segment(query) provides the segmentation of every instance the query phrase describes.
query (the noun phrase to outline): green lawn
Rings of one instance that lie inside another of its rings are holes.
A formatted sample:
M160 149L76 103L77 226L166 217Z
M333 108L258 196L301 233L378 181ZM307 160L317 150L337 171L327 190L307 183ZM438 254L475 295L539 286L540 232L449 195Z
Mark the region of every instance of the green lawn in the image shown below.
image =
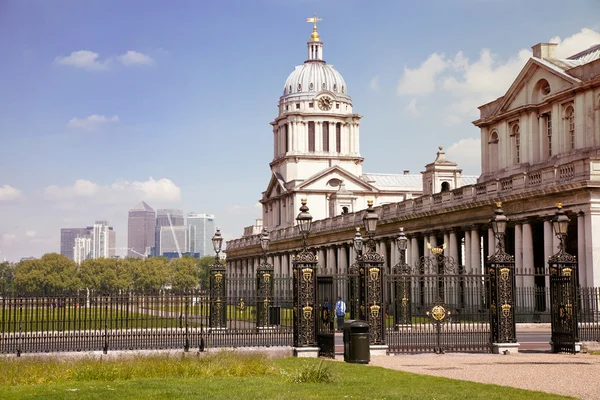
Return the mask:
M270 360L260 356L235 353L219 353L209 356L178 358L155 357L142 359L114 360L47 361L32 359L0 359L0 370L5 371L0 378L0 398L5 399L148 399L373 399L553 399L567 398L543 393L414 374L374 367L330 361L295 359ZM313 374L299 374L299 371L315 372L320 362L328 379L319 379ZM297 383L299 375L310 382Z
M13 332L61 331L80 330L89 330L116 329L129 329L179 327L181 322L178 317L167 318L140 312L134 312L125 308L111 307L68 307L52 308L35 307L24 310L14 309L0 311L0 331L8 333ZM199 322L189 321L190 326L200 326Z

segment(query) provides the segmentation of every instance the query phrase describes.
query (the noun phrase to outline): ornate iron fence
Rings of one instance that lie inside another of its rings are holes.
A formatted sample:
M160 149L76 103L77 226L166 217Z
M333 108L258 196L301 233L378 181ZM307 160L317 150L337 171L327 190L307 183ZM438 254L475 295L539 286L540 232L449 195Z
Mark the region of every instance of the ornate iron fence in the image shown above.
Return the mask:
M600 288L579 288L579 300L578 302L579 310L578 316L579 320L579 339L582 341L600 341Z
M56 293L52 295L19 295L12 293L2 293L0 300L0 353L7 354L78 351L93 351L166 349L203 350L207 348L267 346L292 346L292 283L290 278L275 277L274 282L274 295L270 301L267 321L257 321L257 305L261 299L256 290L257 278L253 276L234 276L228 278L226 295L224 300L225 326L211 327L209 323L211 300L207 290L192 290L184 292L166 290L150 293L137 293L129 291L108 294L90 292L83 290L76 293Z

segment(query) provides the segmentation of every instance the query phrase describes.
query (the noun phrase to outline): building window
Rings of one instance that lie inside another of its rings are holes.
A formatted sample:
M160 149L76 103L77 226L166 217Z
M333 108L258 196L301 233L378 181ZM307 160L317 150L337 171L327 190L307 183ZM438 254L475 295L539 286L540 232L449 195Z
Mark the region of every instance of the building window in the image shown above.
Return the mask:
M343 206L342 209L342 215L345 215L349 213L349 210L347 206Z
M309 90L313 90L314 85L312 84L314 83L310 83L309 86Z
M516 164L520 164L521 162L520 152L521 148L520 143L520 129L519 124L514 124L512 130L512 135L514 136L515 152L515 160Z
M497 131L492 131L490 135L489 146L489 155L488 159L490 160L490 170L495 171L498 167L498 149L499 145L498 144L499 140Z
M322 123L322 129L323 151L325 152L329 152L329 122L326 121Z
M333 91L337 92L337 84L334 84L333 87Z
M297 110L300 109L300 103L296 103L296 108Z
M337 153L341 153L341 123L337 123L336 126L336 151Z
M311 120L308 124L308 151L311 152L315 152L315 123Z
M446 192L450 191L450 186L449 182L442 182L441 187L441 192Z
M286 105L286 111L289 111L289 105Z
M340 108L340 104L338 103L336 103L336 109L339 109Z
M545 115L546 126L547 140L547 144L548 158L552 157L552 125L551 114L549 113Z
M569 106L566 111L567 129L569 142L570 146L570 150L573 150L575 147L575 133L574 112L574 108L571 106Z
M314 103L312 102L309 103L309 108L314 108Z
M285 124L284 127L284 140L285 150L286 154L289 150L288 135L288 124Z
M301 92L302 90L302 84L300 83L298 83L298 92Z

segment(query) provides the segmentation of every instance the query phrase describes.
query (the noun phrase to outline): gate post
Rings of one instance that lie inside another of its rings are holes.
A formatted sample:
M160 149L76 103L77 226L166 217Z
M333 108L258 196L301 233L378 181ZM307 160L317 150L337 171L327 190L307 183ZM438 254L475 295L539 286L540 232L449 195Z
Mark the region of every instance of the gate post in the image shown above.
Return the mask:
M358 263L361 286L361 307L360 314L365 316L366 320L369 325L371 352L372 355L387 354L387 346L385 346L385 331L386 317L385 307L383 303L383 272L384 257L375 251L375 241L373 238L378 220L378 216L373 208L373 201L369 200L366 214L363 218L363 222L369 238L367 242L367 251L358 256Z
M514 257L506 253L504 238L508 220L501 207L502 203L498 201L491 222L496 242L496 250L494 254L490 255L486 261L486 269L490 276L490 285L489 292L492 352L498 354L509 352L518 352L520 344L516 341L515 307L515 286L516 286Z
M209 328L212 330L219 330L226 329L227 325L227 308L226 275L226 270L220 261L219 254L221 250L222 240L220 230L218 227L216 232L212 239L214 249L216 253L214 264L210 267L209 276L209 291L210 299L209 322Z
M311 227L312 217L306 204L306 199L301 199L302 206L296 220L303 239L303 247L300 253L292 257L293 273L293 340L294 354L299 357L317 357L319 349L317 346L316 335L316 315L315 311L316 295L316 274L317 258L315 254L308 250L307 239Z
M395 329L397 330L401 327L409 327L412 323L411 301L412 295L411 278L410 276L411 268L406 262L406 251L408 243L408 239L404 233L404 230L401 226L399 235L396 239L396 243L400 254L400 262L395 266L394 271L395 276L393 280L394 284L395 303L394 308L394 319Z
M578 316L577 293L578 288L577 275L577 262L576 257L567 253L565 244L570 220L562 209L562 203L557 203L557 211L552 220L553 229L559 241L558 252L549 258L548 262L550 273L551 322L552 335L551 340L553 352L564 352L575 353L581 351L581 345L578 334Z
M257 329L261 329L268 328L270 324L269 313L270 307L272 303L274 283L274 278L273 274L274 270L272 265L268 263L267 256L269 246L270 238L267 228L263 228L260 240L261 247L263 251L263 263L257 268L256 277L256 290L257 294L256 305L256 319Z

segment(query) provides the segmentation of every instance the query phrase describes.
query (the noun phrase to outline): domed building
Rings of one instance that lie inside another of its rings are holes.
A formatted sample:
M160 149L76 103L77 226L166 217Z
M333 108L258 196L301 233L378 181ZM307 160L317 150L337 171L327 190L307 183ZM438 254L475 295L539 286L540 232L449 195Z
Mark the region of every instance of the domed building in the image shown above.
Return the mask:
M371 174L362 172L363 159L360 153L360 121L362 116L355 113L347 84L340 73L323 59L323 45L315 23L310 39L307 44L307 60L293 70L286 80L278 105L278 114L273 122L274 152L270 165L272 174L269 184L261 199L263 207L263 224L270 229L284 228L294 225L294 221L301 198L307 198L314 219L323 219L357 211L366 208L369 199L376 205L401 201L422 195L424 191L422 174ZM459 186L460 171L455 167L448 184L451 189Z

